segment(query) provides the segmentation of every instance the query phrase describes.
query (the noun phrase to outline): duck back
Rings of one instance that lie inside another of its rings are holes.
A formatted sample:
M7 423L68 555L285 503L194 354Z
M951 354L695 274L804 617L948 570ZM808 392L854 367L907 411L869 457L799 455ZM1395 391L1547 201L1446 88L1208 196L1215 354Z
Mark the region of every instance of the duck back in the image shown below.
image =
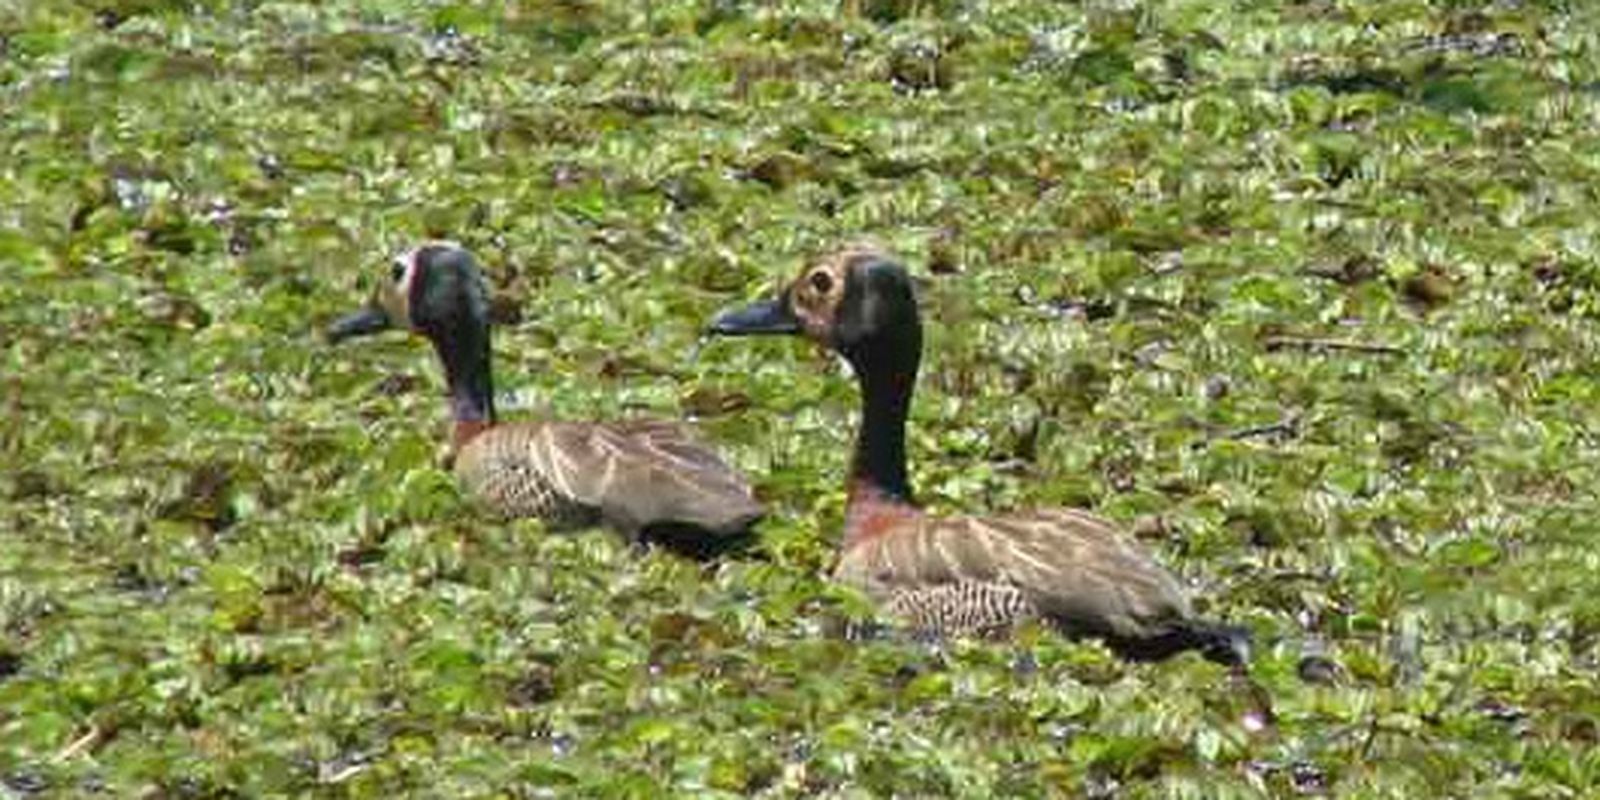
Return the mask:
M455 472L469 490L505 516L539 518L557 527L578 527L602 522L628 535L640 535L654 526L681 526L715 536L743 534L763 514L746 480L676 424L656 421L636 421L611 424L572 422L521 423L497 426L472 439L457 455Z

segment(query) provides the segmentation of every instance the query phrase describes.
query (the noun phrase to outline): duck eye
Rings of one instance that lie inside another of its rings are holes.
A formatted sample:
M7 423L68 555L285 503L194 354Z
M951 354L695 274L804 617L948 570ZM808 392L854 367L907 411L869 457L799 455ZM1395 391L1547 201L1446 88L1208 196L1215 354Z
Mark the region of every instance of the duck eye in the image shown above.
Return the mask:
M399 283L403 277L407 266L405 262L401 260L395 260L391 267L391 278L392 282Z
M831 275L825 271L820 270L810 274L809 281L811 287L815 292L825 295L829 293L833 287L833 279Z

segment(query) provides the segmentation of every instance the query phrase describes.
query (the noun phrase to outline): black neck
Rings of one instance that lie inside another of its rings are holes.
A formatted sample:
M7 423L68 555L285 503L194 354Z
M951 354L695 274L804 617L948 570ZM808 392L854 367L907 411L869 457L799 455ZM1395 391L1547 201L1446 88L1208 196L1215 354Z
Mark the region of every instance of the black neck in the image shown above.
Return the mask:
M430 337L445 368L450 397L452 416L457 422L480 422L490 424L495 423L490 357L490 339L488 325L480 325L446 330Z
M920 359L920 334L913 330L913 335L868 343L855 352L846 354L857 376L862 395L862 410L851 468L852 483L866 484L888 498L912 503L912 490L907 473L906 440L906 423Z

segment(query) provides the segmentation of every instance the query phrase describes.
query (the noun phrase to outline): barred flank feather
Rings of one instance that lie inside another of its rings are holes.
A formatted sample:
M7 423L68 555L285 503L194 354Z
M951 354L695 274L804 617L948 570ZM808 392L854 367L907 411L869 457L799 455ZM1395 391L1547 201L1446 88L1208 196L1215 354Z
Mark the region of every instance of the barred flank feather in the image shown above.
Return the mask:
M531 444L537 436L537 426L509 425L496 428L478 436L457 457L455 470L462 482L470 491L498 513L510 518L537 518L553 529L571 529L596 524L600 519L596 509L578 502L571 494L563 491L549 473L547 462L537 458Z
M965 635L988 636L1006 634L1018 623L1036 615L1021 591L998 583L960 582L938 586L893 590L884 607L893 615L906 621L913 629L946 635Z

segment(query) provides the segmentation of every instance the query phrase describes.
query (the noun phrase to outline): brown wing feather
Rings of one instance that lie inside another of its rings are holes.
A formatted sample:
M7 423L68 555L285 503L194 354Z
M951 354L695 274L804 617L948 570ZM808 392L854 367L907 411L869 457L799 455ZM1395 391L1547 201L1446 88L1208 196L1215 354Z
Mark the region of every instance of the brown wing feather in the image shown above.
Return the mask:
M763 513L746 479L680 427L667 423L642 421L618 424L548 423L542 426L542 456L556 485L576 501L599 510L606 522L630 534L657 523L690 525L717 534L742 534Z
M1053 510L1001 517L911 518L905 526L856 545L842 556L836 576L842 581L858 586L883 601L904 606L906 592L965 585L961 591L976 595L984 585L991 601L1003 589L1019 591L1029 612L1018 617L1043 617L1072 635L1147 637L1191 616L1189 605L1174 579L1108 522L1081 511ZM929 597L946 600L949 594L934 594Z
M655 524L689 525L715 534L743 533L763 513L746 480L680 427L667 422L641 421L609 425L555 422L500 425L474 438L456 457L455 471L469 490L506 516L537 517L559 527L593 524L600 520L631 535Z

